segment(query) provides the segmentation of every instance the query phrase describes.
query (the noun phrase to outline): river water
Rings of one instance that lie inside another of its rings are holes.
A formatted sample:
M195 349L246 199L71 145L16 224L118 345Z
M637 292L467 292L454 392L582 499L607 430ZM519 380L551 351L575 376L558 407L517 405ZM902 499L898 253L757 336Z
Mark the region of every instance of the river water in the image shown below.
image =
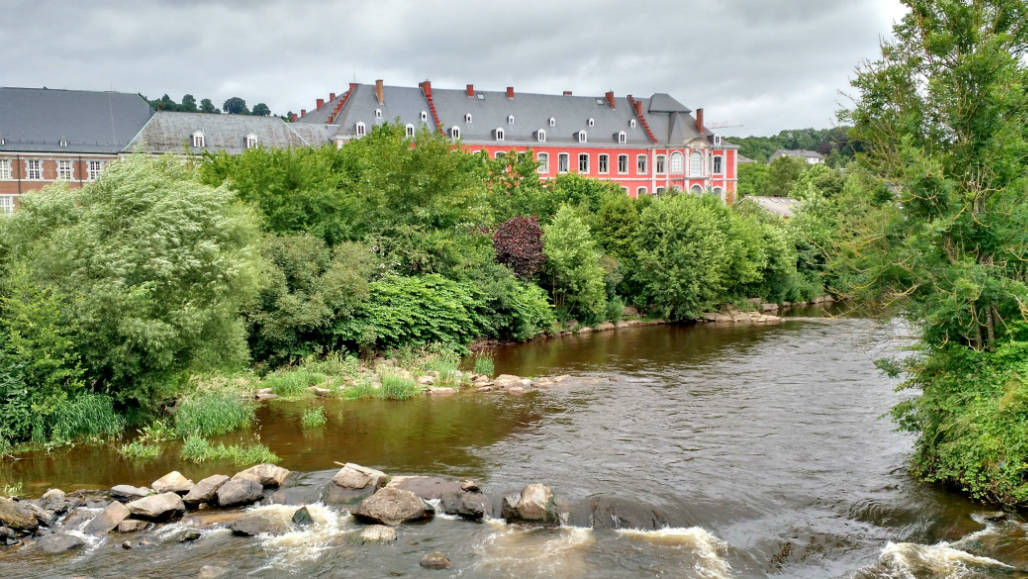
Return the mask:
M204 511L144 536L150 544L122 550L122 538L90 539L87 549L68 555L44 556L29 548L0 551L0 576L195 576L202 565L227 566L234 576L388 577L396 576L535 577L1028 577L1028 525L946 490L918 483L906 473L913 437L896 431L884 413L904 396L871 363L879 357L900 355L913 340L911 328L898 321L807 317L770 327L639 327L496 348L496 370L525 376L570 375L559 384L523 394L469 394L409 401L273 401L259 410L260 428L238 438L258 438L282 458L282 465L294 471L292 495L313 503L316 526L277 537L232 538L220 514ZM475 478L493 498L518 491L526 483L541 482L553 488L567 516L559 528L508 526L498 519L475 524L438 515L431 523L399 527L399 541L390 545L360 544L359 528L344 509L316 503L319 490L334 473L333 461L355 462L396 474L423 474ZM50 488L105 488L122 483L146 485L173 468L196 480L213 473L236 471L228 464L182 465L172 447L160 460L140 465L119 458L109 446L28 455L20 462L0 464L0 480L22 480L30 497ZM329 423L316 431L300 429L300 416L308 404L324 404ZM426 571L417 566L422 554L439 550L454 562L447 571ZM289 517L296 507L256 506L271 516ZM176 541L185 528L202 529L200 540L181 544Z

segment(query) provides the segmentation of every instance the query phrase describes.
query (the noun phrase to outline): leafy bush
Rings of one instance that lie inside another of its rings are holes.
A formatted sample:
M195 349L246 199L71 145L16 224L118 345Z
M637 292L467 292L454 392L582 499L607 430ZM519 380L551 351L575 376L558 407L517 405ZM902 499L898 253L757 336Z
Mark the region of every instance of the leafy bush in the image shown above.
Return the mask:
M542 233L536 217L524 217L516 216L509 219L499 226L493 236L493 242L497 260L501 263L507 265L520 279L531 279L538 271L545 261L545 256L543 252Z
M190 436L209 437L223 434L250 426L254 419L254 410L252 404L235 393L227 392L208 392L187 398L180 403L175 414L175 430L180 437L185 438Z
M384 398L391 400L404 400L412 398L421 393L421 389L413 380L394 374L388 373L381 376L381 393Z
M301 423L304 428L315 428L320 427L326 424L327 420L321 407L316 407L318 408L307 409L302 416Z
M263 463L275 463L281 459L262 444L240 445L211 444L203 437L196 435L191 435L184 441L181 453L183 459L196 463L201 463L211 461L223 461L230 462L238 466L245 466Z
M547 257L545 277L550 286L554 304L564 317L577 319L583 323L590 324L603 318L606 301L604 282L604 271L600 264L601 255L588 227L571 206L565 205L557 213L551 223L544 228L544 244Z
M473 372L491 377L494 375L495 371L494 363L491 357L479 356L474 359Z

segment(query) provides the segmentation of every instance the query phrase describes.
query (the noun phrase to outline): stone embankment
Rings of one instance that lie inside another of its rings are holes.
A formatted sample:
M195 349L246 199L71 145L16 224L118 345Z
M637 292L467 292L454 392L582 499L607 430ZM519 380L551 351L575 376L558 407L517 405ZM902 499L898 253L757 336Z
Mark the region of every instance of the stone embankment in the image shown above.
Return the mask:
M174 470L146 487L118 485L107 491L78 491L68 494L53 488L37 500L0 499L0 549L28 549L51 556L76 551L103 538L120 541L125 550L153 545L166 525L185 519L190 523L175 531L178 543L201 540L206 529L227 528L236 537L276 536L320 524L308 506L317 503L350 515L362 527L357 534L361 543L395 542L404 525L429 520L440 512L470 521L500 517L513 524L558 525L562 516L552 490L543 484L528 484L517 495L488 497L475 481L429 476L395 476L353 463L337 463L342 468L325 483L313 486L282 467L264 463L229 476L215 474L196 483ZM445 553L426 553L420 564L427 569L445 569L452 564ZM256 505L290 505L286 516L248 507ZM204 567L201 577L223 577L222 568Z

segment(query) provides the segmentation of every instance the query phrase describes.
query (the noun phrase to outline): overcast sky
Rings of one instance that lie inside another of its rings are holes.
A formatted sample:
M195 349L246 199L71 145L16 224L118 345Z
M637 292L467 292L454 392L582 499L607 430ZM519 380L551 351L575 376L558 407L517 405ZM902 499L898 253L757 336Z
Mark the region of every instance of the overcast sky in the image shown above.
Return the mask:
M178 102L184 93L210 98L218 107L231 95L244 98L249 106L265 101L276 114L313 108L315 99L344 91L352 80L411 86L429 78L435 87L460 88L469 83L490 91L513 85L516 91L600 95L607 90L641 96L666 91L692 109L705 107L708 124L743 125L721 129L725 134L768 135L787 128L832 127L857 64L878 54L879 41L891 34L891 24L904 13L897 0L691 0L570 2L565 0L465 1L398 0L352 1L222 0L159 0L66 2L54 0L0 0L5 17L0 22L5 64L0 83L10 86L136 91L154 99L167 92Z

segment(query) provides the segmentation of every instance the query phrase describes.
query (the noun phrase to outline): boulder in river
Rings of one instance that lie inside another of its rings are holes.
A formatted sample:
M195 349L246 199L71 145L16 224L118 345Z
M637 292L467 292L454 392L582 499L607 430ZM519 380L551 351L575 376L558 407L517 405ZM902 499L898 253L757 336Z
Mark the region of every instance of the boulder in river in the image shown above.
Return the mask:
M56 520L57 516L55 513L46 510L36 504L29 502L24 502L23 504L32 511L37 520L42 526L51 527Z
M354 517L361 521L394 526L406 522L426 519L434 516L434 508L412 492L396 488L384 487L371 496L363 500L352 513Z
M397 540L397 533L395 529L388 526L375 524L368 526L362 530L360 537L363 542L391 542Z
M493 379L493 385L497 388L506 389L506 388L531 386L532 382L530 379L518 377L518 376L507 374L502 374Z
M299 527L306 527L314 524L314 521L307 507L304 506L294 512L291 519L293 524Z
M52 534L39 538L36 542L36 547L45 553L50 554L56 554L68 552L83 547L85 544L84 540L78 537L66 534Z
M231 480L238 480L243 479L255 481L265 487L280 487L290 475L290 471L284 468L271 464L264 463L251 467L234 475Z
M155 492L160 493L172 492L184 495L190 491L194 485L193 481L187 478L177 471L172 471L152 483L152 487Z
M151 490L143 487L136 487L129 485L117 485L111 488L111 496L113 499L125 502L134 500L148 496L153 494Z
M524 486L519 497L504 497L502 508L502 516L509 521L520 521L554 523L558 521L558 515L553 493L547 486L537 483Z
M219 487L216 492L217 504L224 507L249 504L261 499L263 495L263 488L261 484L252 480L246 479L234 479L226 482Z
M172 491L146 497L131 502L126 505L133 517L147 520L160 521L181 517L185 511L185 506L180 496Z
M243 536L255 536L261 534L280 535L285 533L289 530L290 526L287 522L279 518L271 516L267 514L255 514L240 518L232 522L229 527L234 535Z
M201 503L208 503L212 501L216 495L217 490L224 484L230 480L228 476L219 474L215 474L205 478L195 484L183 498L184 503L191 506L197 505Z
M448 568L452 564L449 558L441 552L436 551L423 556L419 563L422 568L431 569L439 570Z
M145 530L151 524L143 520L133 519L125 519L118 524L117 529L118 533L131 533Z
M397 488L410 491L419 497L426 500L431 500L440 499L443 495L460 491L460 482L441 477L427 476L395 476L389 482L387 487Z
M108 533L130 516L130 509L123 504L117 501L113 501L85 527L84 532L91 534L104 534Z
M490 510L490 503L487 497L483 494L479 492L471 492L459 491L443 495L440 500L441 507L444 513L461 516L463 518L471 520L481 520Z
M332 482L336 485L345 489L358 490L368 489L369 487L374 490L385 486L389 478L384 472L352 463L345 463L341 469L333 477Z
M50 489L40 498L40 506L45 509L53 512L57 514L62 514L68 510L70 505L66 498L66 494L60 489Z
M8 498L0 497L0 524L18 531L33 531L39 526L39 522L36 517L33 511L26 505Z

